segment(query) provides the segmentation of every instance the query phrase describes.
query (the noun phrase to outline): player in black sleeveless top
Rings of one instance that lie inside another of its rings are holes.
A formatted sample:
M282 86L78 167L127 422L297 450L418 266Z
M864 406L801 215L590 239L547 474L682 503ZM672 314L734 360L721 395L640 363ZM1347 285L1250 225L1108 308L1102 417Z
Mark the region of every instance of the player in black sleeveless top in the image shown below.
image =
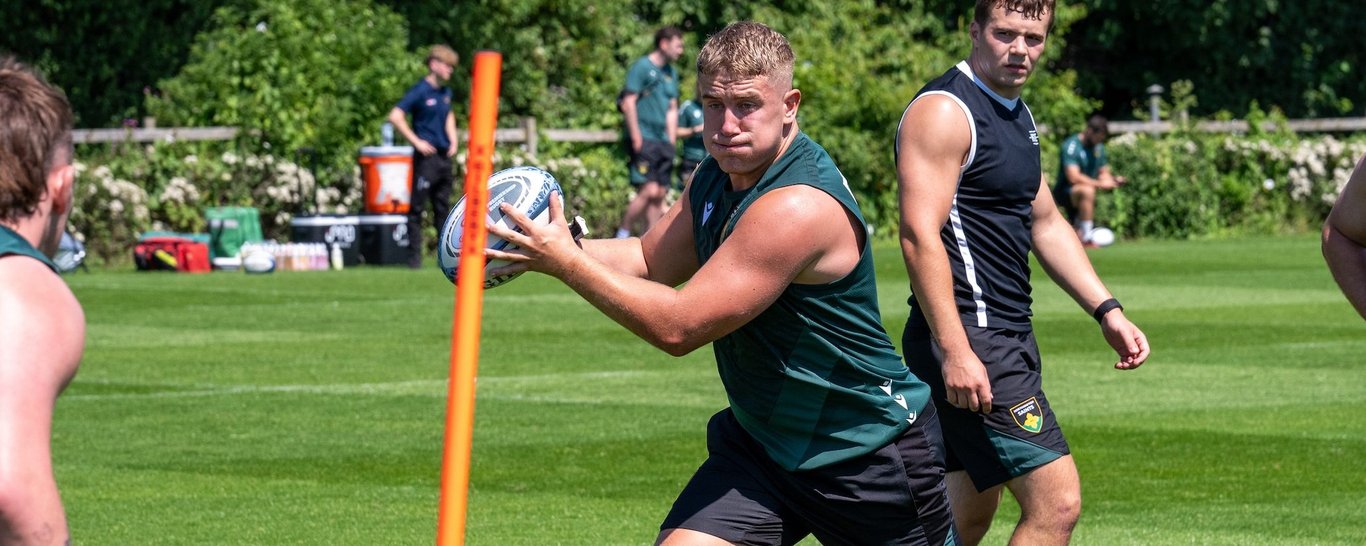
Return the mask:
M1066 544L1080 512L1080 485L1069 449L1041 388L1041 365L1030 322L1030 251L1034 252L1049 275L1100 322L1104 336L1119 355L1118 369L1137 368L1150 352L1144 334L1129 321L1096 274L1070 225L1059 213L1041 173L1037 128L1019 93L1042 54L1054 11L1053 0L979 0L970 30L973 47L969 58L924 87L907 109L898 131L896 158L900 188L902 249L912 285L911 314L902 341L909 368L928 384L940 413L947 449L947 479L957 532L966 545L979 542L991 523L1003 488L1009 488L1021 506L1022 515L1011 543Z

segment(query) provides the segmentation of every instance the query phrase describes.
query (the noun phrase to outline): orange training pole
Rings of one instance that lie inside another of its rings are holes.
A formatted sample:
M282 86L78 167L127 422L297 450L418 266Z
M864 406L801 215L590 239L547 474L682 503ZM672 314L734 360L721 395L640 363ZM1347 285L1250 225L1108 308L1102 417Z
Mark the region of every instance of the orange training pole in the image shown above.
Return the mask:
M501 53L494 51L478 51L474 57L466 180L466 205L458 268L449 378L437 537L437 546L460 546L464 544L475 406L475 384L478 360L485 262L486 224L488 194L487 181L492 173L492 160L501 75Z

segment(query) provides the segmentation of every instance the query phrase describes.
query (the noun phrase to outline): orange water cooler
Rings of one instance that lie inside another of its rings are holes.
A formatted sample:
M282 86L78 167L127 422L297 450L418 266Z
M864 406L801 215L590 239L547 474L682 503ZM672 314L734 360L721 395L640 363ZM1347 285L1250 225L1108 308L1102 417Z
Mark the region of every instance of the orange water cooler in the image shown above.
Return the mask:
M367 213L382 214L404 214L409 211L413 176L412 146L371 146L361 148L358 162L361 168L365 199L364 208Z

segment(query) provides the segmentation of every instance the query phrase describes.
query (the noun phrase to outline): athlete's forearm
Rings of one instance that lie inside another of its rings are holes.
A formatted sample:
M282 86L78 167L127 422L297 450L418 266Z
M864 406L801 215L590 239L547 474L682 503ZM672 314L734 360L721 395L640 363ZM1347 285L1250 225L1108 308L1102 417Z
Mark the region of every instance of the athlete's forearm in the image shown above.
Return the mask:
M947 356L972 351L957 308L953 284L953 277L946 250L936 234L933 239L918 243L906 237L902 238L903 257L906 265L914 298L925 316L933 337L943 349Z

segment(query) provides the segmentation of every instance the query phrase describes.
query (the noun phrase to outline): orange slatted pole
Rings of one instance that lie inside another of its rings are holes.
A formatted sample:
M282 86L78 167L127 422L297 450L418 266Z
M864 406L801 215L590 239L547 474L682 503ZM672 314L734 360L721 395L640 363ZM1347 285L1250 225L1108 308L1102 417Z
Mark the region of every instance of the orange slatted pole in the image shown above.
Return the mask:
M462 251L458 266L450 366L437 536L437 546L459 546L464 545L475 407L475 384L478 361L485 262L486 224L488 194L487 181L492 173L492 160L501 76L501 53L494 51L478 51L474 58L465 187L466 206L461 244Z

